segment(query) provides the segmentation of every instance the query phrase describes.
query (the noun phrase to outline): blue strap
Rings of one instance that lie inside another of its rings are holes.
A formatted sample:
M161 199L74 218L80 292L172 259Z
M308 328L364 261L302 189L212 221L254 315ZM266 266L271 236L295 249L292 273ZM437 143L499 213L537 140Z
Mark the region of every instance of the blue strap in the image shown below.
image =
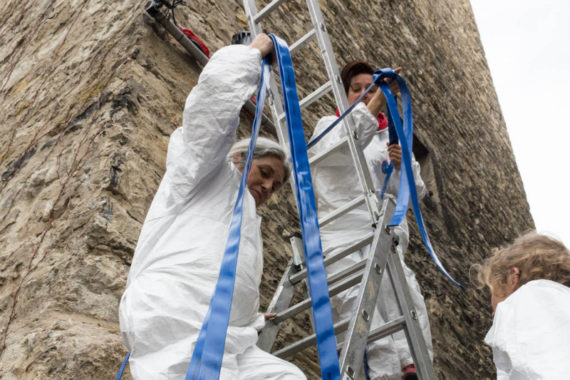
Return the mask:
M389 116L397 132L402 148L402 168L400 178L400 184L396 208L393 216L389 224L391 226L399 225L405 216L406 211L408 207L408 200L411 199L415 217L424 243L432 259L443 274L449 278L453 283L464 289L462 285L451 277L435 254L425 227L419 204L412 166L413 121L411 98L408 87L403 79L393 69L383 69L375 71L373 77L376 84L380 87L384 94L387 101L389 111ZM386 78L396 80L399 86L401 95L404 127L402 125L399 115L396 101L390 89L390 85L383 80Z
M287 124L298 206L309 282L310 295L312 300L318 351L320 362L322 380L340 380L340 369L333 326L329 295L321 244L314 193L308 158L306 142L303 129L295 78L289 48L283 40L273 35L270 35L274 42L281 80L285 113Z
M393 172L394 166L395 165L391 162L388 164L385 160L382 164L382 171L385 175L385 178L383 186L381 190L380 198L383 199L390 179Z
M128 352L125 357L119 370L116 376L115 380L120 380L123 374L127 363L130 356L130 352Z
M343 118L350 113L353 109L376 84L372 82L363 93L359 97L356 101L352 104L332 123L320 134L311 140L307 145L307 149L309 149L313 146L319 141L337 125Z
M203 380L218 379L222 362L232 302L241 233L243 202L244 193L247 189L246 184L251 165L265 100L267 92L267 85L270 73L270 62L267 58L262 61L262 73L257 97L256 112L253 124L251 139L244 169L234 208L224 254L218 279L214 293L211 300L209 309L203 324L193 352L192 359L185 380Z
M380 198L383 199L390 179L393 172L394 165L391 161L389 164L383 161L382 166L382 171L386 174L383 186L381 191ZM391 117L390 109L388 107L387 110L388 123L389 143L390 145L397 144L398 140L397 132Z

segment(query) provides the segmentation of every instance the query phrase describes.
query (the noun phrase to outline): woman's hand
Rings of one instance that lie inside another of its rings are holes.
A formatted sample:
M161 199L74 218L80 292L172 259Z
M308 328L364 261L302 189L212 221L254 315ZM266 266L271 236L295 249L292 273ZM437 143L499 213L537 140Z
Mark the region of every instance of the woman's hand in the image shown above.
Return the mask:
M387 143L388 147L388 151L389 157L394 166L397 170L400 170L401 166L401 161L402 153L400 145L396 144L391 145Z
M381 89L378 87L373 96L367 106L369 110L373 115L377 115L380 111L386 104L386 99ZM399 86L396 80L392 80L385 78L387 79L383 79L390 84L390 89L395 97L399 92ZM394 71L399 74L403 67L397 67Z
M275 313L264 313L265 320L269 320L277 316L277 314Z
M273 40L266 34L262 33L257 35L253 41L250 46L259 50L260 50L262 59L268 55L268 54L272 54L274 49Z

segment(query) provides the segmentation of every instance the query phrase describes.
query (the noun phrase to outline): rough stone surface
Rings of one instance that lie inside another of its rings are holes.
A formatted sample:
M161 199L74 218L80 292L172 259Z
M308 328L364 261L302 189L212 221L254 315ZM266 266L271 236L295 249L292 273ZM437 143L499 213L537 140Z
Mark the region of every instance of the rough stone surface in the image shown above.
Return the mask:
M180 123L185 96L196 82L201 67L159 26L144 14L144 1L83 1L9 0L0 4L0 306L0 379L113 379L125 352L119 333L117 310L141 225L163 173L168 136ZM364 58L381 66L402 66L413 95L417 141L426 148L422 162L432 196L422 203L433 244L450 273L469 287L469 265L480 260L495 246L506 243L521 232L534 226L468 0L360 1L321 0L324 13L339 65L356 58ZM494 372L490 351L481 341L491 321L488 294L471 288L462 293L439 273L422 246L413 222L412 233L408 262L415 271L424 292L432 326L436 371L440 379L491 378ZM298 229L290 190L285 190L264 210L265 266L262 289L262 303L265 308L288 259L289 248L285 238ZM247 27L241 1L196 0L176 11L177 21L195 31L213 51L227 44L233 33ZM310 21L304 2L290 1L264 27L291 42L309 30ZM300 94L304 95L324 82L324 71L314 44L294 60ZM286 326L278 344L306 334L307 315ZM325 102L308 110L304 116L307 136L317 118L334 110ZM313 353L294 359L312 379L320 374ZM244 112L242 134L251 120Z

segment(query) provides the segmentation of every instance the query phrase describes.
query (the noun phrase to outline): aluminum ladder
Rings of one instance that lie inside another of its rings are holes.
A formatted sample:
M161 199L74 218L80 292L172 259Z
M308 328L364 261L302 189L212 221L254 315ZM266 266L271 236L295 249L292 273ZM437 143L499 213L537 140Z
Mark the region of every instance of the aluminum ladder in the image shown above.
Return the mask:
M313 166L337 150L348 147L362 188L362 193L352 201L327 215L319 217L319 226L323 226L365 203L369 211L374 232L343 250L325 258L325 265L338 261L361 248L371 244L369 258L327 278L331 297L355 285L361 284L354 315L358 317L337 322L334 326L336 335L346 331L343 343L337 343L341 348L339 359L342 379L356 379L363 363L366 344L401 330L405 331L409 347L420 379L436 379L435 374L412 301L401 263L395 248L398 242L390 227L386 227L394 207L394 200L387 195L384 202L379 204L363 153L357 146L349 128L352 119L349 114L342 122L346 137L328 151L309 159ZM291 238L293 258L284 273L267 311L278 315L267 322L259 337L258 346L267 351L271 350L281 322L311 307L311 299L306 299L292 306L291 302L297 285L306 280L308 272L303 267L303 250L301 240L297 237ZM341 113L349 107L324 20L317 0L306 0L313 28L289 47L292 55L313 39L317 39L329 80L299 102L302 109L315 102L332 90L337 106ZM387 271L391 280L402 315L374 330L369 330L382 276ZM288 151L288 136L281 96L277 83L272 76L270 82L269 105L279 141ZM244 0L244 7L250 30L254 36L263 32L260 23L286 0L274 0L258 12L255 0ZM317 342L313 334L273 353L280 358L289 358Z

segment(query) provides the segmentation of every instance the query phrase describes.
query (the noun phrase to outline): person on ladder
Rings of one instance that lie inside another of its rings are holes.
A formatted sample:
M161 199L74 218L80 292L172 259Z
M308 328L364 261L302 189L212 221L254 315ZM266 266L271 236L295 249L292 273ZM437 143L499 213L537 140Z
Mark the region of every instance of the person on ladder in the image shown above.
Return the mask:
M363 150L378 196L383 188L386 176L382 169L383 163L391 161L395 168L386 187L386 193L397 196L399 185L399 173L402 154L400 145L388 145L388 120L379 110L387 103L381 90L370 91L352 111L354 123L351 127L356 137L355 142ZM324 215L352 200L361 191L349 151L337 153L317 164L312 170L319 215ZM371 343L367 347L365 364L366 376L371 379L418 379L404 332L400 332ZM337 253L373 231L369 212L364 205L347 213L344 217L321 227L323 250L325 256ZM401 225L394 229L399 239L398 251L410 290L431 359L433 360L431 333L425 304L415 275L404 263L403 257L410 238L405 218ZM374 67L363 61L352 61L343 68L341 75L349 105L354 103L362 93L373 81ZM375 313L371 325L372 330L401 315L388 275L383 275ZM332 298L331 305L336 323L352 316L360 286L355 286ZM329 275L345 269L367 258L371 246L367 246L326 268ZM343 138L345 130L339 126L331 131L308 152L311 157L328 149ZM413 163L415 181L419 196L423 197L427 191L420 175L420 167L414 158ZM321 118L314 129L313 137L320 135L340 114ZM390 88L395 95L398 91L396 82Z
M187 98L183 116L183 126L172 132L168 149L165 174L146 217L133 258L126 287L119 308L120 325L125 344L130 352L129 362L131 373L135 379L184 379L217 281L233 208L250 140L235 142L240 110L256 89L261 74L261 59L273 52L273 41L266 35L258 35L250 46L234 45L220 49L204 68L196 85ZM231 311L220 378L226 380L274 379L297 380L306 378L297 367L256 347L258 332L264 324L264 315L259 312L259 288L263 267L262 242L260 227L261 218L255 212L288 178L290 171L287 155L275 141L258 138L243 207L242 235Z

